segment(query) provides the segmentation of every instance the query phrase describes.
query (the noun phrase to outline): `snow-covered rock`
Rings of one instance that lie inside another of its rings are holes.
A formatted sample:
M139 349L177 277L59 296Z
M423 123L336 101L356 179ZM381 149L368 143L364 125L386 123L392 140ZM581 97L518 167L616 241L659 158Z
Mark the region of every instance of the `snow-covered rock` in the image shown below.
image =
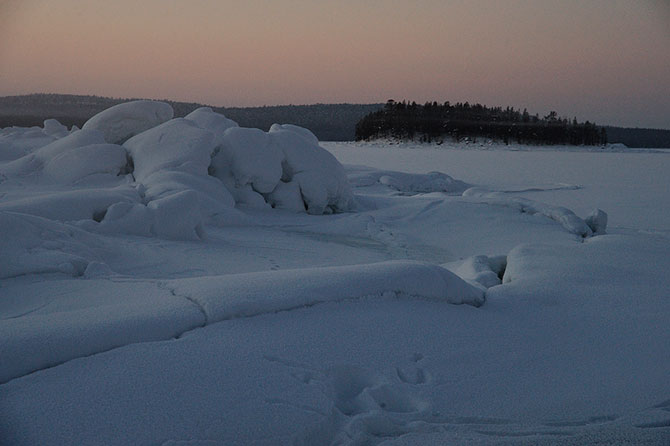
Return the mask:
M585 222L591 229L595 235L602 235L606 233L608 218L607 213L600 209L594 209L590 215L586 218Z
M308 142L311 144L318 145L319 141L317 137L308 129L296 125L290 124L279 124L275 123L269 128L269 133L271 133L284 130L293 132L304 138Z
M192 121L200 128L211 131L215 136L216 145L223 143L223 133L229 128L234 127L238 127L238 124L234 121L225 117L224 115L213 111L210 107L201 107L185 116L185 119Z
M483 255L474 256L452 265L442 265L459 276L464 279L479 285L486 289L502 283L501 276L502 278L506 265L506 256L494 256L490 257Z
M55 138L44 133L43 130L37 127L28 128L14 127L0 129L0 162L3 162L18 159L32 152L38 148L53 142Z
M193 173L199 175L207 175L208 169L215 146L213 134L196 126L192 121L181 118L176 118L141 133L127 140L123 145L129 152L134 162L134 175L137 181L143 182L150 174L162 170L174 170Z
M109 143L122 143L131 137L167 121L173 118L174 112L172 108L169 104L163 102L143 100L120 103L99 113L92 117L83 125L82 129L94 130L98 130L103 133L105 141Z
M145 179L144 197L149 201L163 198L180 191L189 190L196 191L204 216L211 216L227 212L226 210L235 206L235 200L229 191L217 178L207 175L198 175L187 172L167 170L161 170L152 174Z
M119 175L127 163L126 152L124 148L118 145L112 144L95 144L75 148L71 150L61 153L46 161L43 169L44 175L55 182L68 184L79 181L91 175L98 174L105 174L113 176Z
M66 136L69 132L66 126L65 126L55 119L46 119L43 124L43 132L47 135L51 136L55 138L60 138Z
M270 139L267 133L259 129L232 127L224 132L222 143L212 161L212 174L223 181L233 180L234 186L240 188L250 184L257 193L270 193L276 186L282 177L282 163L284 159L283 153L270 144Z
M73 132L68 135L40 148L35 152L35 156L42 162L45 162L59 155L76 148L96 144L105 144L104 134L97 130L92 129L82 130Z
M318 214L350 210L353 204L353 196L343 167L332 154L316 144L310 143L307 137L293 130L277 129L268 134L272 144L284 154L283 172L280 178L286 182L292 181L298 183L308 214Z

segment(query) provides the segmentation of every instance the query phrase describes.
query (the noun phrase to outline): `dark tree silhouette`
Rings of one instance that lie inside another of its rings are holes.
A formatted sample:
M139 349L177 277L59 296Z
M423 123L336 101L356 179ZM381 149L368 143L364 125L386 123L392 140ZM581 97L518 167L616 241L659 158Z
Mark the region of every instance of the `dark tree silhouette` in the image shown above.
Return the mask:
M381 110L372 112L362 118L356 125L356 140L362 140L379 138L418 139L423 142L441 141L448 137L458 141L466 138L474 140L481 138L502 141L506 144L513 142L524 144L553 144L592 145L605 144L607 140L606 130L590 122L578 123L576 119L571 122L566 118L559 117L556 111L551 111L541 120L538 115L531 116L526 109L522 111L509 107L487 107L480 104L458 103L452 105L448 103L426 102L423 106L405 101L399 102L390 99Z

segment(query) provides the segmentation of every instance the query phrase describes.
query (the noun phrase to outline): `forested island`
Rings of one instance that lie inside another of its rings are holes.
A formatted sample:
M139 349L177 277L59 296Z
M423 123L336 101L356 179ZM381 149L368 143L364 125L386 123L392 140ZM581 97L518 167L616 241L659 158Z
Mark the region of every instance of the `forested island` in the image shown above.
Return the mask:
M480 104L458 103L457 104L430 102L421 105L414 102L388 100L382 109L369 113L356 124L355 137L356 141L384 138L418 140L423 142L440 141L450 138L455 141L484 139L509 143L548 145L558 144L565 145L600 145L608 143L606 129L588 121L580 123L576 120L558 116L554 111L543 117L509 107L488 107Z

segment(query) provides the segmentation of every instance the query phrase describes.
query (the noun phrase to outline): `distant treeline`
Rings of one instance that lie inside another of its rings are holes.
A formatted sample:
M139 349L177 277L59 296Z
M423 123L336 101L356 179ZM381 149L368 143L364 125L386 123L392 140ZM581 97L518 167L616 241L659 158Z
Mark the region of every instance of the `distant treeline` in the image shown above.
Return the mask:
M629 147L640 148L670 148L670 130L641 128L627 128L606 126L606 130L609 141L624 144Z
M216 111L224 114L244 127L254 127L266 130L274 123L288 123L310 128L321 141L354 141L356 124L365 116L385 108L385 104L317 104L315 105L294 105L251 107L211 107ZM69 128L73 125L82 126L84 122L97 113L116 104L132 100L125 98L111 98L94 96L51 94L33 94L29 95L0 97L0 128L15 126L42 126L44 119L55 118ZM606 127L607 138L609 143L623 143L630 147L670 147L670 130ZM497 121L493 121L495 134L502 133L500 141L515 141L514 132L523 131L522 141L527 141L528 127L536 119L540 121L539 115L532 115L514 110L497 108L500 116ZM171 101L167 100L174 107L176 117L184 116L204 104ZM554 115L555 120L552 124L560 129L564 123L573 124ZM465 133L466 127L461 125L458 138L472 137ZM444 134L440 131L439 137L429 133L424 138L442 139ZM477 132L485 122L474 120ZM501 126L507 113L508 127ZM415 131L415 138L421 138L419 134ZM512 133L504 132L511 127ZM551 112L546 120L551 120Z
M364 117L357 123L355 134L356 140L366 140L379 138L418 139L426 142L451 138L456 141L479 138L500 141L505 143L536 144L596 145L608 143L605 129L588 121L580 123L575 119L560 118L554 111L541 118L537 115L531 115L525 110L517 110L513 108L489 107L480 104L456 103L457 104L428 102L423 105L412 103L389 100L382 109L371 113Z
M222 113L242 126L260 128L267 131L273 123L294 124L310 129L322 141L350 141L354 139L355 124L364 116L372 111L380 109L384 104L315 104L313 105L291 105L248 107L212 107L214 111ZM112 98L86 95L32 94L28 95L0 97L0 128L15 126L28 127L42 125L45 119L54 118L68 127L76 124L79 128L92 116L107 108L133 99ZM204 104L163 100L173 106L176 117L182 117Z

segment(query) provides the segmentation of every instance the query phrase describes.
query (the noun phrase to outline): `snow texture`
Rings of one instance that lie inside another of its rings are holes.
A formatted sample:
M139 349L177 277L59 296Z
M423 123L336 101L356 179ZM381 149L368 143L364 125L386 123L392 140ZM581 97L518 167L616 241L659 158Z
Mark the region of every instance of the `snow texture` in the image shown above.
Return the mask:
M463 197L475 198L487 203L515 208L521 212L533 215L540 214L558 222L567 230L584 238L593 235L593 231L586 222L577 216L570 210L564 207L548 205L519 197L508 197L504 193L487 191L477 187L473 187L463 192Z
M357 166L351 169L348 178L351 184L360 187L368 187L380 184L408 195L412 195L422 193L442 192L450 194L460 194L472 186L455 179L441 172L430 172L426 174L412 174L394 171L387 171L365 168Z
M201 107L185 116L185 119L192 121L199 127L214 133L216 144L218 145L223 142L223 133L229 128L239 126L236 122L227 118L223 115L215 112L209 107Z
M668 152L479 146L328 143L321 145L308 130L289 125L273 125L269 132L242 128L205 107L186 117L159 122L118 145L96 129L68 130L48 119L42 127L0 129L0 390L0 444L372 444L539 444L639 444L666 446L670 441L669 318L670 222Z
M109 143L120 144L129 138L167 121L173 118L174 112L170 105L163 102L143 100L120 103L97 114L84 123L82 130L97 130L103 133L105 141Z
M209 322L213 322L314 305L318 303L370 297L408 297L435 300L456 304L483 305L484 293L468 284L450 271L434 265L404 261L396 261L373 264L244 274L215 277L202 277L195 279L183 279L165 284L177 295L185 295L201 306Z
M282 172L281 179L287 182L294 182L298 184L307 212L311 214L319 214L346 211L351 209L353 205L353 195L343 167L334 156L316 144L309 142L310 138L305 136L303 132L297 132L293 126L289 130L276 128L268 134L272 146L279 149L279 153L283 154Z
M93 302L76 293L58 297L55 302L15 317L0 325L0 338L5 340L0 346L0 355L10 364L0 376L2 382L78 357L92 354L130 343L171 338L194 327L230 319L284 311L326 302L366 298L397 297L425 299L478 306L484 303L484 293L443 268L414 262L387 262L377 264L242 274L164 281L156 289L143 283L110 283L105 281L90 286L89 291L101 285L107 290L98 294ZM116 297L119 292L125 297Z
M586 224L590 227L594 234L595 235L602 235L606 233L608 217L607 213L600 209L595 209L585 220Z

